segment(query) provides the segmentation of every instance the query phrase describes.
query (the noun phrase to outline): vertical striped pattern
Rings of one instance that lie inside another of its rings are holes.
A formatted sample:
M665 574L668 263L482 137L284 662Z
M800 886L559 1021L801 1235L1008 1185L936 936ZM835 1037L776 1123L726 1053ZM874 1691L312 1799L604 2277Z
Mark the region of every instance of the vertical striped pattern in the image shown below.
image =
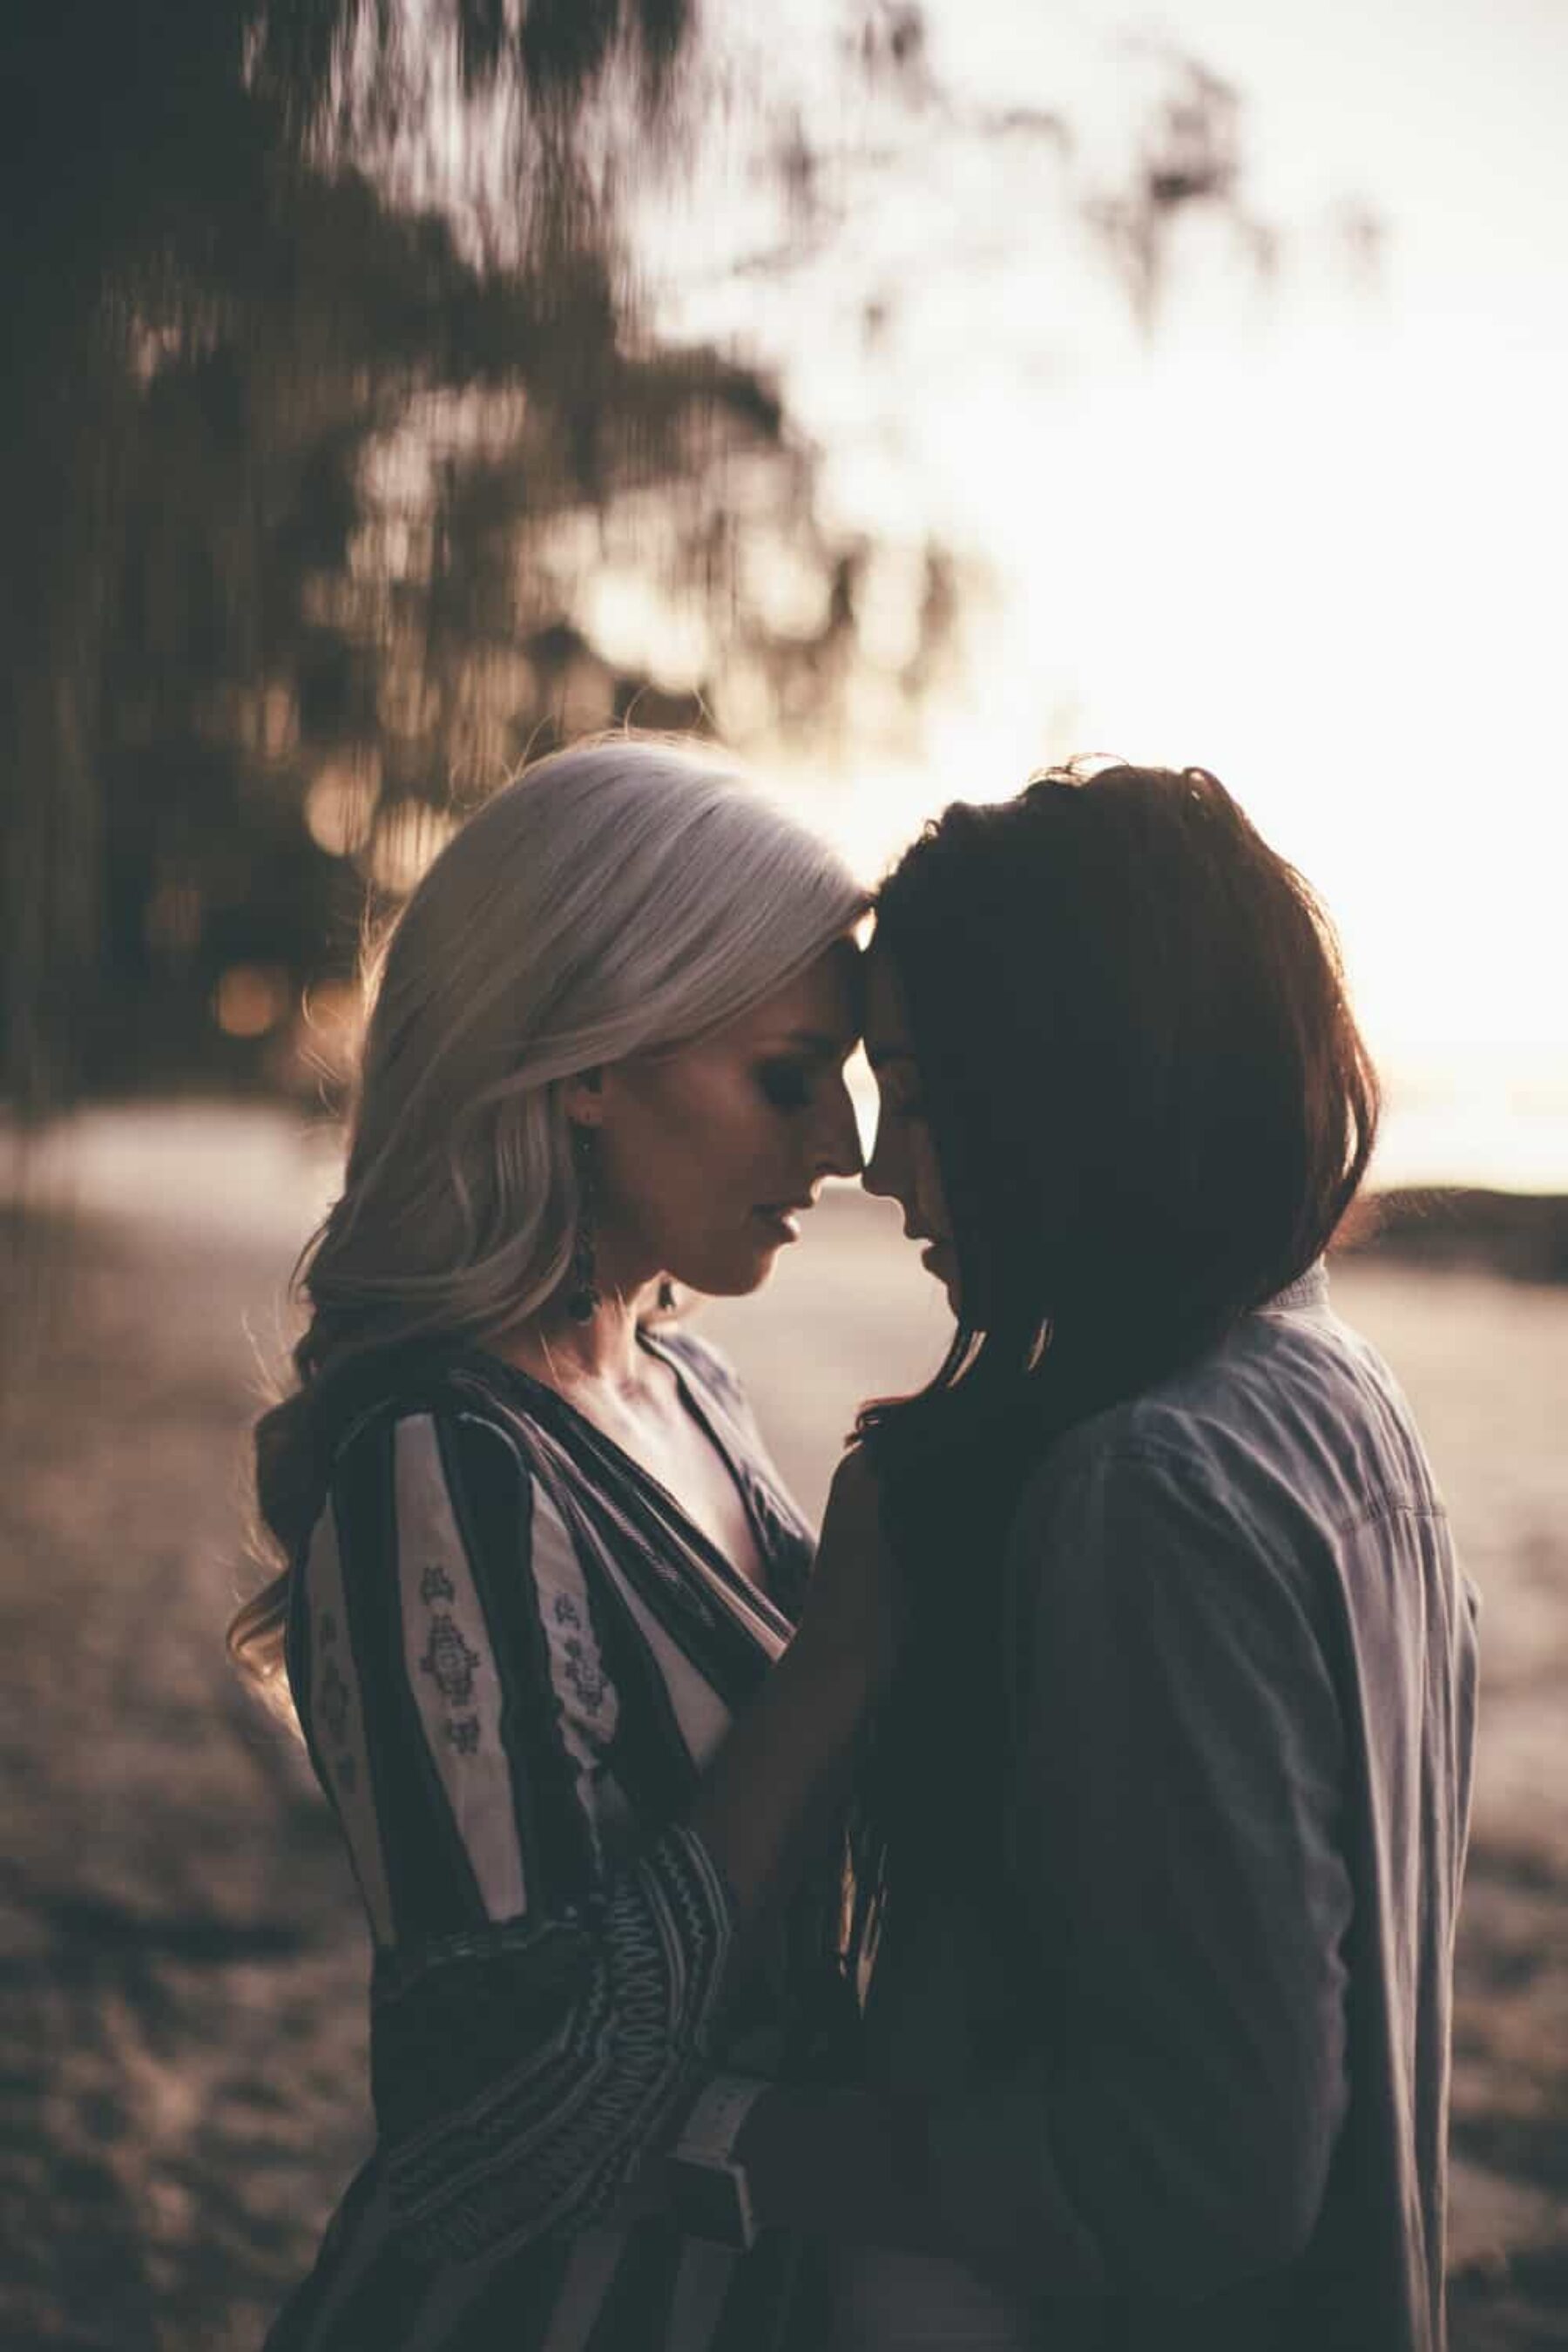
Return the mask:
M606 1557L605 1573L613 1579L625 1608L657 1671L687 1756L699 1770L716 1748L731 1720L731 1711L712 1684L700 1670L655 1612L637 1593L634 1580L619 1570L612 1557Z
M349 1636L363 1708L372 1780L391 1896L394 1947L407 1948L458 1925L476 1926L487 1916L471 1858L456 1829L424 1731L418 1699L406 1673L399 1582L400 1542L395 1513L394 1418L387 1414L358 1433L336 1464L330 1505L336 1519Z
M301 1580L306 1637L310 1659L309 1706L299 1710L309 1729L312 1757L336 1806L375 1942L385 1946L392 1941L392 1905L378 1816L372 1783L363 1693L353 1657L334 1511L329 1507L321 1515L313 1534Z
M592 1790L583 1789L553 1674L546 1599L539 1591L536 1559L542 1513L548 1550L552 1490L521 1426L473 1412L443 1415L437 1426L448 1488L482 1601L490 1649L503 1693L501 1726L533 1909L547 1916L579 1899L595 1880L598 1843L592 1813Z
M501 1690L494 1652L447 1489L434 1417L422 1413L397 1421L394 1433L398 1587L402 1617L404 1668L456 1834L468 1853L487 1916L497 1921L515 1917L526 1908L522 1853L511 1793L511 1778L500 1737Z
M597 1846L599 1827L594 1781L601 1773L619 1720L619 1696L605 1661L583 1567L558 1507L542 1486L534 1493L532 1568L539 1613L546 1633L550 1670L564 1747L590 1784L586 1793Z
M678 1825L700 1768L785 1643L805 1538L717 1358L683 1341L659 1343L747 1502L775 1596L758 1595L656 1482L559 1398L482 1352L446 1352L356 1420L342 1444L297 1591L288 1644L291 1683L315 1766L350 1842L377 1949L372 2039L378 2153L346 2199L312 2274L273 2329L273 2352L733 2352L736 2318L751 2351L773 2334L789 2265L680 2240L665 2225L616 2230L606 2220L645 2151L664 2144L703 2068L727 2062L712 2033L729 1977L731 1901L700 1843ZM734 1987L755 2065L757 2020L778 1995Z
M708 2352L717 2331L739 2256L732 2249L693 2239L685 2243L674 2289L668 2334L670 2345L682 2347L682 2352Z
M603 2229L591 2229L579 2233L574 2242L540 2352L584 2352L603 2307L626 2247L626 2232Z

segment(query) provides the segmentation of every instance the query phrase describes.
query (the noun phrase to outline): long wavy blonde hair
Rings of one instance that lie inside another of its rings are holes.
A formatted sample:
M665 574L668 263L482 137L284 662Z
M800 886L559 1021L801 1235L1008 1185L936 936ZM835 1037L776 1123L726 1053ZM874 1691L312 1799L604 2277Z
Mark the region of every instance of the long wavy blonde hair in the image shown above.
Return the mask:
M534 765L485 803L436 859L365 968L368 1017L354 1089L343 1192L295 1269L310 1319L292 1355L294 1386L257 1422L254 1436L259 1548L273 1573L229 1625L229 1652L279 1706L291 1568L322 1503L324 1403L342 1373L376 1352L424 1336L484 1339L517 1327L557 1294L572 1264L580 1202L562 1083L585 1070L700 1038L784 985L865 911L865 895L837 856L708 748L688 740L616 736L573 747Z

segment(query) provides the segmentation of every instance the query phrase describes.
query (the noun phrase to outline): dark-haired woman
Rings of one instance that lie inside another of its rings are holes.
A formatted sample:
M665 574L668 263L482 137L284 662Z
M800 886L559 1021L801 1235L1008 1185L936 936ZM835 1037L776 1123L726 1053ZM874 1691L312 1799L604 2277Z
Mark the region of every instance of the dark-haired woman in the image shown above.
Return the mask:
M1473 1611L1419 1435L1388 1370L1331 1309L1321 1258L1358 1190L1374 1137L1377 1092L1321 908L1209 774L1118 769L1047 776L1003 806L953 808L912 847L880 894L866 1033L883 1106L868 1188L895 1199L958 1318L952 1353L929 1391L864 1421L903 1599L902 1654L856 1795L857 1946L869 1978L865 2085L837 2094L776 2091L756 2104L735 2146L760 2213L862 2244L831 2261L814 2345L1154 2352L1441 2352L1451 1953L1468 1804L1475 1695Z

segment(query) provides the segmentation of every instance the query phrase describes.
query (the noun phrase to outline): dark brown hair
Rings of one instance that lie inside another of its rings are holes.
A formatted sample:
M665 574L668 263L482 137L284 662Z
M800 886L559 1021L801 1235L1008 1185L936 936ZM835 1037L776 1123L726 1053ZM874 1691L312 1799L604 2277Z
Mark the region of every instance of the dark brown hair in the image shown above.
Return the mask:
M856 1845L860 1910L877 1906L920 1850L984 1856L984 1820L999 1807L1000 1553L1021 1482L1056 1436L1088 1415L1142 1391L1215 1344L1240 1316L1286 1287L1324 1252L1362 1182L1376 1132L1378 1082L1349 1006L1332 927L1305 880L1266 843L1211 773L1109 766L1051 771L999 805L954 804L913 844L880 890L873 950L889 957L900 985L959 1261L961 1301L954 1344L932 1383L917 1397L868 1409L859 1430L877 1455L910 1607L906 1655L858 1792Z

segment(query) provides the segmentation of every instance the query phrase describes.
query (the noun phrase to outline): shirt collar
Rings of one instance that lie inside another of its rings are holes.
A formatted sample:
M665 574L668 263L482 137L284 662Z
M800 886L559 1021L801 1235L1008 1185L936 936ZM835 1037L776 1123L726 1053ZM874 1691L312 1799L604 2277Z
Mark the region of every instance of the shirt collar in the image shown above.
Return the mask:
M1323 1261L1319 1259L1292 1283L1263 1303L1258 1312L1276 1312L1319 1307L1327 1303L1329 1293L1328 1273Z

